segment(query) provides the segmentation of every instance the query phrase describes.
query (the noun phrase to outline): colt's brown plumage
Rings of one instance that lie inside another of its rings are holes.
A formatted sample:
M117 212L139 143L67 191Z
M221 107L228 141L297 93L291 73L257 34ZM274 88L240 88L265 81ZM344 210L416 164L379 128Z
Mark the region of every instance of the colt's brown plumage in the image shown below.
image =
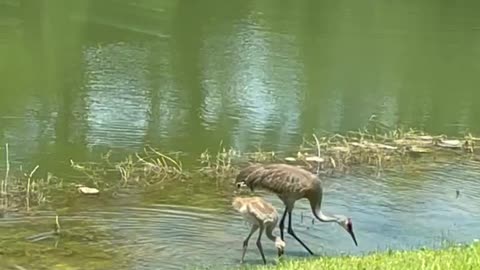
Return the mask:
M244 217L251 225L251 231L243 243L243 251L241 259L243 263L249 239L256 230L260 229L259 235L257 241L257 245L263 260L266 265L266 261L261 243L261 237L264 230L266 235L266 236L275 243L278 251L278 256L282 256L285 244L279 237L273 235L273 231L278 221L278 213L274 207L263 199L259 197L235 197L232 202L232 207Z
M246 167L239 172L235 181L238 187L245 185L253 191L257 188L267 190L276 194L283 202L285 206L285 210L279 225L282 241L284 237L283 231L286 214L288 213L289 217L289 226L287 232L295 238L312 256L313 252L295 235L291 225L291 213L297 200L304 198L309 200L313 215L320 221L325 222L336 222L351 235L355 244L358 245L353 231L351 219L341 215L328 216L323 214L321 210L321 206L323 194L322 183L318 176L304 169L292 165L284 164L253 164Z

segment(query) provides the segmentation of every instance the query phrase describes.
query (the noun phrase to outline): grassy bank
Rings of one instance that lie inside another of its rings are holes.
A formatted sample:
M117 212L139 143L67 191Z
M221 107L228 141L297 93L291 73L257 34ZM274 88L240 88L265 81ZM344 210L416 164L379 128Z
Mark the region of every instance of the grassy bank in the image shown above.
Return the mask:
M247 268L253 270L263 270L272 269L291 270L295 269L308 270L318 269L327 270L345 270L362 269L371 270L378 269L401 270L407 269L418 270L424 270L453 269L457 270L466 269L480 269L480 244L476 243L472 245L449 247L444 249L434 250L396 251L378 253L362 256L328 257L299 260L286 260L281 262L275 266L267 266Z

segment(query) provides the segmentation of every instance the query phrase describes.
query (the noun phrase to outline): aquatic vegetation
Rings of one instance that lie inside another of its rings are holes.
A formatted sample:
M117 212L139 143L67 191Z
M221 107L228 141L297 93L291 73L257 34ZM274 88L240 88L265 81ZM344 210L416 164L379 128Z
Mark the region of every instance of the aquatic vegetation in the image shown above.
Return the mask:
M129 254L118 248L114 243L114 235L107 230L94 225L87 221L77 222L68 221L60 227L60 223L57 215L55 221L44 219L35 219L22 225L21 227L8 227L2 228L0 235L0 268L6 267L6 269L29 269L33 266L37 269L128 269L127 266L131 258Z
M84 185L91 186L102 189L103 191L133 184L148 185L155 183L160 183L167 179L172 180L186 177L188 173L184 172L182 162L176 157L161 153L150 147L146 147L143 153L137 153L128 156L123 160L115 162L110 159L110 152L102 156L102 162L95 163L91 162L85 162L85 163L70 161L72 168L76 171L83 173L86 178ZM107 179L118 179L118 181L104 181Z
M57 189L63 185L63 181L52 174L48 172L46 179L42 178L35 178L34 176L39 167L37 164L31 171L27 172L21 168L18 170L12 170L10 167L9 160L8 143L5 147L6 161L6 168L5 177L1 184L2 187L0 193L0 216L6 211L17 211L20 209L24 209L28 212L32 206L34 207L39 206L48 201L47 197L52 191Z
M201 153L199 161L202 166L200 167L198 171L203 174L209 176L213 176L216 178L225 178L231 176L236 173L236 170L232 163L233 159L241 157L241 153L231 148L230 147L227 151L223 146L220 151L213 155L209 153L208 149ZM222 143L219 145L222 146Z
M420 166L427 166L441 160L449 162L464 160L480 161L480 157L475 146L480 139L470 134L457 138L444 135L431 135L418 130L399 128L391 128L377 121L372 117L368 125L358 131L350 131L343 134L331 134L327 133L313 134L313 139L304 138L298 148L285 152L277 152L264 150L258 147L253 152L243 152L224 145L222 141L216 151L207 149L186 169L179 153L164 153L160 150L147 146L139 153L133 153L118 160L113 160L111 151L104 154L96 161L70 161L71 170L80 174L80 178L70 179L64 185L63 180L49 173L45 179L35 177L36 167L27 172L10 168L8 157L8 144L5 148L6 159L5 176L0 185L0 209L26 209L42 205L56 193L68 192L83 193L78 187L85 187L97 190L103 194L111 194L123 188L134 187L149 187L153 185L162 185L167 181L198 181L198 179L209 179L216 182L231 181L241 168L250 163L266 163L279 162L292 164L313 171L319 170L320 174L349 173L355 170L367 171L378 175L386 170L405 169L409 166L413 168Z
M381 269L402 270L406 269L410 270L467 269L480 269L480 244L476 243L471 245L453 246L438 250L430 249L424 249L409 251L391 251L374 253L364 256L352 256L322 257L294 260L287 259L280 261L276 266L265 266L243 267L239 269L251 269L260 270L275 269L284 270L303 269L307 270L312 269L322 269L326 270L333 269L337 270L348 269Z
M439 158L452 159L463 157L470 159L475 159L475 145L480 139L469 134L461 138L449 138L445 135L429 135L419 130L398 128L391 129L376 121L372 118L369 125L357 131L351 131L344 134L324 134L314 143L305 139L295 157L286 157L284 161L299 164L303 163L306 168L313 168L316 162L321 162L321 169L332 173L336 171L347 172L356 167L363 169L368 168L379 171L392 166L404 166L422 157L435 159ZM315 154L315 148L320 148L321 158L313 158Z

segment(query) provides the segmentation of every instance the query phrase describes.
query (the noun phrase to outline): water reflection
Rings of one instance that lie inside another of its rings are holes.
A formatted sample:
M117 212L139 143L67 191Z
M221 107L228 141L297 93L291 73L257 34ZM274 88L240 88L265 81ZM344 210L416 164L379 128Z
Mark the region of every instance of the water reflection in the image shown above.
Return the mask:
M123 148L127 151L148 143L164 148L194 153L218 146L219 140L243 150L259 145L276 150L298 145L301 136L314 130L334 132L356 129L364 125L373 112L389 125L404 123L431 131L454 134L469 129L476 132L480 129L474 120L477 112L475 88L477 63L467 60L479 54L471 45L479 39L473 31L478 20L465 8L447 9L443 6L430 7L434 3L411 6L378 4L366 11L366 6L318 3L309 1L272 7L273 1L227 5L214 2L225 12L217 12L208 5L192 5L184 1L153 3L146 1L124 5L111 1L99 3L84 0L75 4L65 4L50 7L42 1L30 5L22 0L16 5L7 4L9 10L23 8L1 16L3 22L19 21L1 42L2 68L7 94L3 96L1 109L2 129L12 135L18 125L39 125L38 121L48 123L46 128L32 130L30 138L3 137L2 141L20 145L27 140L32 141L42 138L45 143L56 143L51 147L33 147L61 154L64 147L104 149L108 147ZM39 114L39 120L22 116L32 110ZM450 16L439 23L439 12L444 12ZM140 19L122 21L126 15ZM55 134L48 131L54 122ZM46 14L33 12L41 8ZM419 12L415 13L406 12L413 8ZM442 64L441 59L447 59L449 64ZM466 18L459 22L458 15Z
M85 86L87 95L85 99L86 106L86 121L88 125L87 146L98 145L107 146L111 148L121 148L137 146L143 141L147 125L149 102L147 97L148 85L145 67L148 55L148 51L144 48L131 46L127 44L113 44L95 48L90 48L85 51L86 71L86 81Z
M204 80L206 95L202 113L203 124L207 130L214 130L219 123L226 123L220 119L226 115L234 119L227 120L227 127L232 127L231 134L231 144L242 151L251 147L251 140L272 146L285 144L292 140L299 131L298 120L300 116L300 105L302 101L300 80L298 71L302 68L294 58L286 58L281 55L293 55L287 50L295 48L293 44L289 44L285 36L276 36L266 35L265 30L254 21L248 21L235 26L231 36L220 40L214 36L206 40L205 48L209 48L204 54L210 55L212 51L224 51L225 54L206 58L205 78L211 78L228 76L229 80L219 83L215 80L209 79ZM218 63L226 63L230 66L227 70L228 74L219 73L217 67ZM274 44L282 44L281 48L276 48ZM290 91L279 91L282 87Z

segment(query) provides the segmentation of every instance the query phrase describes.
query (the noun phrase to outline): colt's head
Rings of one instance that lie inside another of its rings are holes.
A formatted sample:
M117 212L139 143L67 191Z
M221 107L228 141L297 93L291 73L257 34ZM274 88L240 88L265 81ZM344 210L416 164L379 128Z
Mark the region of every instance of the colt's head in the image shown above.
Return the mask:
M353 224L351 218L349 218L342 216L338 216L338 219L337 223L348 232L351 236L356 246L358 246L358 245L353 229Z
M275 243L275 245L277 249L278 253L278 257L281 257L284 253L285 246L285 242L279 237L277 237Z

